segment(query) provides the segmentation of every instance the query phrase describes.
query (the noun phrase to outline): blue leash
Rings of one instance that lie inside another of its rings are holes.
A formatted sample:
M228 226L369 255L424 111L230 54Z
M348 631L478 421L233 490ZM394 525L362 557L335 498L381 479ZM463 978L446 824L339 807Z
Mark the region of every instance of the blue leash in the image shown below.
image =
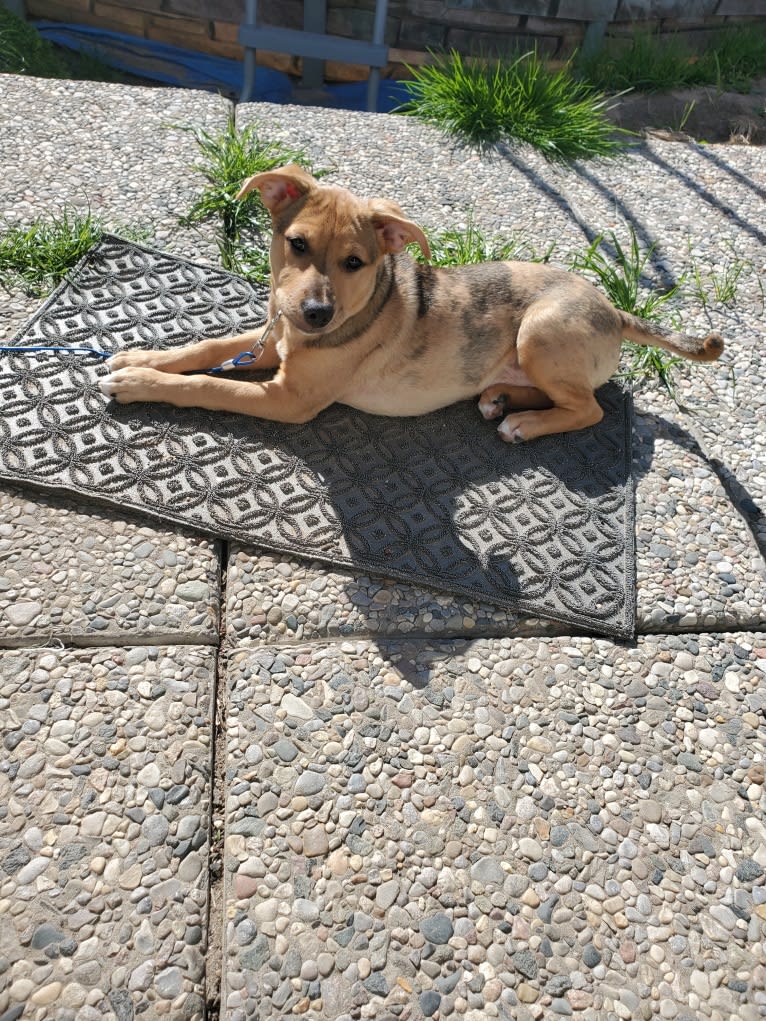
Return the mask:
M37 345L27 346L11 346L1 345L0 354L9 353L27 354L62 353L81 355L91 355L103 361L112 357L114 353L85 347L72 347ZM236 356L225 361L220 365L204 371L208 374L219 374L229 371L240 369L246 369L257 362L261 352L250 350L241 352Z
M218 374L233 370L248 368L257 362L263 352L267 338L282 316L282 312L278 311L267 325L262 336L257 340L249 350L241 352L233 358L225 360L221 365L204 371L208 374ZM102 360L110 359L114 353L86 347L72 347L41 345L22 346L0 345L0 353L61 353L91 355Z
M37 345L32 346L0 346L0 353L45 353L52 352L91 355L103 360L110 358L113 353L86 347L72 347Z

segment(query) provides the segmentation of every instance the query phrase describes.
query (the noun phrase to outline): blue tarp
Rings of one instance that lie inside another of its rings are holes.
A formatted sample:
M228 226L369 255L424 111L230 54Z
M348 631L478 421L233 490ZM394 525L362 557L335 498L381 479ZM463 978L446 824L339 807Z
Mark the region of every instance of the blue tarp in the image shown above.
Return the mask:
M243 67L241 62L188 50L159 42L87 26L46 21L34 22L41 36L53 43L78 51L90 52L107 64L123 72L174 86L195 88L238 96L242 89ZM294 102L294 81L288 75L271 69L257 67L254 100L277 103ZM325 86L330 98L327 105L344 109L366 110L367 82ZM407 100L407 94L401 83L382 79L380 85L378 107L379 112L390 112Z

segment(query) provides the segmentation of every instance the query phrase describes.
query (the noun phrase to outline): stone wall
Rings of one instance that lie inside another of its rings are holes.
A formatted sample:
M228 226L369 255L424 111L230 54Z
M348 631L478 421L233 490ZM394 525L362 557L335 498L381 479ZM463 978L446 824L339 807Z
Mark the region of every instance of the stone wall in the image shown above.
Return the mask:
M465 54L500 54L517 48L535 45L542 54L559 59L567 57L574 49L598 43L602 36L619 36L641 29L680 34L693 44L702 42L725 24L755 19L764 22L764 0L390 0L385 39L391 49L392 63L422 63L428 50L455 49ZM244 7L244 0L26 0L28 17L97 26L234 59L243 57L236 35ZM349 37L370 38L376 0L327 0L327 31ZM292 28L302 26L304 0L260 0L259 21ZM298 72L298 60L261 54L267 64ZM329 69L331 76L345 77L340 68Z

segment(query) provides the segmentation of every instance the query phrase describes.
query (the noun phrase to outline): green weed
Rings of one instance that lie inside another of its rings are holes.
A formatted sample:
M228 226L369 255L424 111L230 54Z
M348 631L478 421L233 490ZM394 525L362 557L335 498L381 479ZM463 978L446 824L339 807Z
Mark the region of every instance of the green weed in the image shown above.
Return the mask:
M447 56L437 57L433 64L409 69L414 79L403 82L410 98L399 111L435 125L467 145L485 152L500 143L525 143L533 146L552 162L565 163L573 160L616 156L623 147L613 138L615 130L604 115L606 100L588 84L574 79L568 66L556 71L547 70L535 51L521 54L508 61L489 62L483 58L468 62L454 50Z
M230 256L229 270L234 273L256 283L263 284L268 284L270 277L270 267L269 248L261 246L239 245L233 247Z
M679 284L664 292L659 292L645 288L641 282L645 269L657 246L652 245L642 253L635 231L631 226L629 230L629 246L624 248L612 231L607 239L615 254L613 260L608 259L602 250L604 235L597 236L584 253L575 255L571 268L593 273L615 307L651 321L660 320L659 309L679 291Z
M185 128L193 133L201 153L201 160L192 167L204 176L206 186L181 221L186 226L214 220L217 228L217 241L224 268L233 270L242 257L236 254L240 245L258 239L262 242L270 222L267 212L260 202L249 200L237 200L236 195L247 177L290 163L296 163L310 170L309 159L303 152L286 147L282 143L260 139L256 125L248 125L238 131L231 116L224 131L215 134L196 128ZM268 248L268 241L262 246Z
M7 225L0 235L0 279L5 283L21 283L30 294L39 296L51 290L103 235L103 225L88 211L84 213L64 209L61 214L47 219L39 217L28 226ZM122 231L135 237L140 232Z
M617 374L617 378L623 378L635 381L647 381L655 378L660 382L677 405L681 406L676 387L675 368L683 363L683 359L653 346L640 346L625 340L624 344L628 352L628 364L622 372Z
M431 252L430 264L437 266L455 266L493 261L518 260L540 262L548 262L555 248L553 244L540 256L529 242L516 235L508 239L488 236L469 218L466 228L462 230L448 230L436 232L426 232ZM419 248L413 247L413 253L420 262L426 261Z
M697 102L693 100L685 104L684 110L679 120L676 130L679 132L683 132L689 118L693 112Z
M609 234L608 243L615 253L613 259L608 259L603 250L604 235L597 236L584 253L576 255L572 261L572 269L592 274L615 307L650 321L660 321L663 317L661 310L680 290L681 282L663 292L648 289L641 283L645 268L655 249L654 244L642 252L635 231L631 226L628 247L623 247L613 232ZM625 341L625 347L628 353L628 362L622 376L636 380L657 378L665 387L673 399L677 401L674 378L674 369L683 360L656 347L639 345Z
M732 247L728 245L730 254L723 264L721 270L711 269L703 273L697 260L690 253L689 272L691 280L691 294L705 307L714 304L725 306L733 305L737 296L740 277L752 270L752 263L739 257L734 251Z

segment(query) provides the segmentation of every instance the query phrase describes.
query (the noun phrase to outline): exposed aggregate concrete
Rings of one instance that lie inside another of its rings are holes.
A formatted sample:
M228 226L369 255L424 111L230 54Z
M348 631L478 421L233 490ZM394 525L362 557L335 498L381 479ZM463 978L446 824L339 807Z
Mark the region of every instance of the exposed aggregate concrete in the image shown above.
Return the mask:
M766 381L763 368L763 208L766 150L644 142L626 160L559 171L525 149L487 160L456 149L436 131L402 118L257 104L237 110L239 126L257 120L266 136L306 150L334 183L394 199L431 230L476 222L487 234L515 234L564 265L596 234L613 230L624 245L631 222L643 244L657 242L647 277L667 286L696 263L708 283L738 258L744 264L733 305L699 298L688 283L675 308L685 329L723 332L728 349L720 365L682 367L678 394L694 413L682 413L657 384L638 389L635 439L639 640L631 645L557 633L560 627L422 589L233 547L222 566L216 544L54 497L3 488L0 527L0 860L0 1020L71 1021L141 1017L200 1018L221 992L221 1021L278 1021L303 1014L313 1021L596 1018L752 1021L766 1015L766 798L766 580ZM197 231L177 225L201 186L192 136L182 126L222 130L230 107L203 93L1 77L0 214L16 224L70 205L99 213L108 228L149 227L150 242L187 257L218 261L213 228ZM13 333L39 304L15 285L0 304L0 330ZM212 713L219 625L225 640L217 704L218 758L214 763Z

